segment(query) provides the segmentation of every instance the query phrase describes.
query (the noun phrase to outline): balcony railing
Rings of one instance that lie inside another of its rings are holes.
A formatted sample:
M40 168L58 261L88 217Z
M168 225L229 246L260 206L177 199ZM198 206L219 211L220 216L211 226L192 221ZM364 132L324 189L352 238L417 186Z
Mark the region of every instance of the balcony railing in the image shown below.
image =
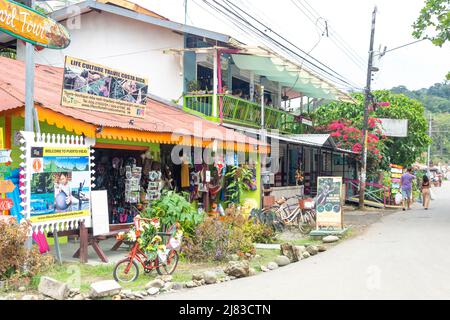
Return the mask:
M216 117L214 117L213 103L214 95L210 94L204 95L185 95L183 107L185 111L202 116L214 121L219 121L219 111L220 99L222 99L222 104L223 122L256 128L260 128L261 122L261 105L233 96L223 94L217 95L217 108ZM296 116L285 111L265 106L264 121L266 129L277 129L285 133L297 134L302 132L302 125L296 120Z

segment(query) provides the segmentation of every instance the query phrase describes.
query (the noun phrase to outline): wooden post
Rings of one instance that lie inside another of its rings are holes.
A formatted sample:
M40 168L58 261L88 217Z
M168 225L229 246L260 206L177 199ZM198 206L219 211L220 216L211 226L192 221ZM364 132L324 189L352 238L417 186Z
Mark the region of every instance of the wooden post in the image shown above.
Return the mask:
M80 249L79 254L80 262L83 263L87 263L88 259L88 241L89 243L88 234L88 230L85 226L84 222L81 222L80 227Z

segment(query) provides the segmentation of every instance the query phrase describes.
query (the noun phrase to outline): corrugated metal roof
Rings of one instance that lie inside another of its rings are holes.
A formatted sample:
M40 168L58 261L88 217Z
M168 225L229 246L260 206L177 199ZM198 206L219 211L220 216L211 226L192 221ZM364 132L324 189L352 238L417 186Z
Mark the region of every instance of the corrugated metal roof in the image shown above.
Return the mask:
M64 107L60 105L63 77L63 68L59 68L41 65L36 65L35 76L35 102L54 111L94 125L106 127L129 129L152 132L164 132L168 133L177 132L181 134L201 138L213 134L216 139L224 141L234 141L252 144L261 144L259 141L224 127L218 124L184 112L179 108L165 104L150 97L146 110L144 120L121 115ZM0 57L0 112L24 106L25 96L25 62ZM134 120L132 125L130 119Z

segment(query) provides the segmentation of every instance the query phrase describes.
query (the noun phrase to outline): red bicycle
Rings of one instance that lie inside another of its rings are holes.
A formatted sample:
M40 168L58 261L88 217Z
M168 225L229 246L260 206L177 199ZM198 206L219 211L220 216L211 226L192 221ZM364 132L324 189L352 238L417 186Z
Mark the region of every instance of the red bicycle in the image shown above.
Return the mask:
M176 225L174 225L166 232L159 232L156 234L163 238L167 237L166 246L169 251L168 252L164 261L155 253L151 256L149 256L143 252L137 240L140 236L140 232L137 232L137 238L127 257L116 264L113 273L114 279L119 282L133 282L139 277L139 262L145 273L150 273L155 269L159 275L171 275L175 270L177 266L179 258L177 250L171 247L171 243L170 239L176 234ZM140 220L147 222L152 221L150 219L134 217L135 225L139 226Z

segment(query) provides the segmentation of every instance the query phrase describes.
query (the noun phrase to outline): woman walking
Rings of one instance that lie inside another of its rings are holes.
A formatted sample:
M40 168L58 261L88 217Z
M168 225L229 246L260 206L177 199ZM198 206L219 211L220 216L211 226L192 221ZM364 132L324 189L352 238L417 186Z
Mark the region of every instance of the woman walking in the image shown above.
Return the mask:
M427 175L424 175L421 187L422 196L423 202L423 208L424 206L425 210L428 210L429 204L431 198L430 191L431 185L429 179Z

